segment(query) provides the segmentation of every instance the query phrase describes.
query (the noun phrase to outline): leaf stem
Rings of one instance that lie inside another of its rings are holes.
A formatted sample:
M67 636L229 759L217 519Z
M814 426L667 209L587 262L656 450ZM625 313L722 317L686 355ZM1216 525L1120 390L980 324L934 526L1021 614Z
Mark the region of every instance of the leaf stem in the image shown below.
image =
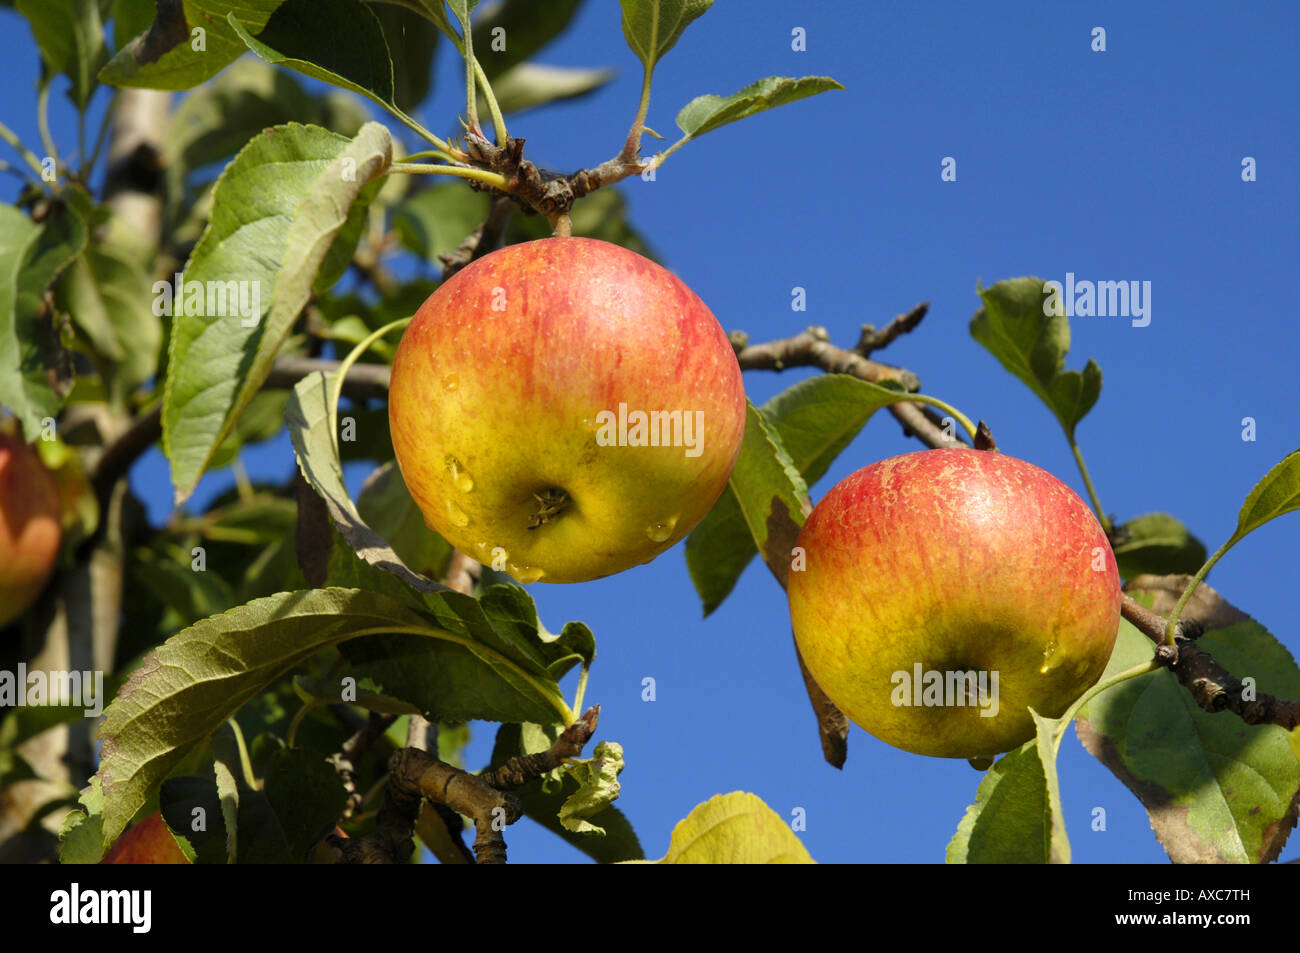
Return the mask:
M243 733L236 719L232 716L226 721L232 729L236 742L239 756L241 769L245 783L251 790L260 790L262 786L254 774L248 750Z
M589 664L584 661L581 668L575 695L575 699L571 707L574 712L578 712L583 710L582 704L584 699L586 689L589 675Z
M57 169L59 162L58 152L50 132L48 117L48 110L50 83L46 83L41 85L38 91L37 117L40 136L47 155L53 158Z
M0 121L0 138L9 144L24 160L36 175L35 183L39 185L43 180L43 173L42 166L33 153L24 146L15 133L4 123Z
M482 92L492 120L497 146L503 146L508 138L506 126L504 119L490 82L479 61L475 57L474 67L479 87Z
M937 398L922 394L904 393L898 393L896 402L916 403L931 406L939 410L945 411L961 424L973 441L976 437L977 429L973 423L960 411L948 403Z
M1058 720L1061 729L1053 741L1053 753L1058 752L1060 744L1070 723L1079 709L1094 697L1122 682L1158 670L1162 665L1154 655L1150 660L1136 665L1094 685L1076 700Z
M336 372L328 405L330 416L330 427L335 453L339 455L338 436L338 406L343 384L349 370L366 350L377 340L392 330L409 325L413 318L405 318L391 322L377 330L358 343L340 364Z
M482 169L444 165L425 165L401 162L395 162L390 165L388 173L397 172L412 174L440 174L451 175L483 182L505 192L509 192L509 183L501 174Z
M1169 615L1164 638L1164 644L1173 645L1180 615L1198 587L1218 560L1236 543L1239 537L1235 534L1212 554L1197 572L1183 592L1178 601Z
M1082 455L1081 449L1071 434L1069 439L1072 451L1079 469L1095 513L1103 530L1108 536L1112 531L1112 524L1101 505Z
M652 6L651 40L649 50L643 62L643 81L638 109L622 150L620 156L624 163L634 162L639 156L642 133L650 102L653 70L656 64L655 56L658 49L660 4L655 2Z

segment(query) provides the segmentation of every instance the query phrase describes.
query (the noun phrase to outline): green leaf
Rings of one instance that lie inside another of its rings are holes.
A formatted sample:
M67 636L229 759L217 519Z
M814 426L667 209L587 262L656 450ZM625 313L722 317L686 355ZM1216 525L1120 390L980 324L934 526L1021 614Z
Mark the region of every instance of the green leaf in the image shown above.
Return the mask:
M1166 513L1152 513L1137 517L1115 528L1116 537L1124 540L1113 547L1120 574L1123 578L1130 579L1145 573L1159 574L1180 573L1194 574L1206 560L1205 546L1192 535L1182 523Z
M316 373L304 378L296 385L285 415L300 471L309 485L325 502L332 521L350 548L368 564L395 576L401 582L388 591L396 598L413 599L406 587L422 593L434 593L442 588L411 570L382 537L373 530L360 515L347 490L330 427L329 399L334 377Z
M1064 827L1053 743L1054 734L1065 729L1058 720L1044 718L1031 710L1038 730L1035 739L1002 756L981 781L973 804L969 806L947 850L947 863L1070 863L1070 850Z
M265 796L277 820L293 862L302 862L311 848L334 827L347 801L347 792L335 767L320 753L296 749L283 749L276 754L266 775L264 786Z
M1084 747L1110 769L1144 804L1157 837L1174 863L1264 863L1276 859L1296 821L1300 792L1300 766L1291 733L1275 725L1248 725L1231 712L1208 713L1199 708L1170 671L1163 669L1120 683L1090 700L1079 712L1075 728ZM1290 652L1262 626L1223 600L1209 586L1201 585L1183 615L1207 626L1197 643L1235 676L1255 678L1257 691L1287 698L1300 697L1300 670ZM1152 657L1152 642L1125 621L1121 626L1112 658L1102 680ZM1182 592L1184 577L1146 577L1129 594L1160 614L1168 614Z
M729 483L750 536L767 563L783 578L788 571L792 548L799 529L810 510L807 487L774 428L760 411L747 401L746 429L740 452Z
M569 711L555 680L581 659L582 634L591 635L584 627L576 630L567 625L560 638L548 636L537 622L531 599L520 587L491 587L480 602L450 590L424 596L426 607L441 632L433 637L409 635L377 636L343 645L341 651L351 664L345 673L380 685L383 694L412 704L432 721L464 722L476 719L503 722L531 722L553 726L563 721ZM351 556L352 565L363 568L362 579L380 574ZM331 581L349 578L331 568Z
M612 69L561 67L521 62L493 81L493 91L503 115L511 115L554 102L578 98L604 86L616 76Z
M428 98L431 90L434 58L438 47L438 27L427 18L407 8L389 3L377 3L367 7L379 20L393 66L393 103L405 113L413 110Z
M7 406L22 423L29 438L40 432L42 418L54 416L63 402L61 396L51 384L46 364L57 361L63 350L49 315L43 315L42 297L59 273L81 253L87 241L87 229L81 218L64 203L53 203L46 219L39 226L13 206L0 204L0 405Z
M615 742L601 741L596 747L591 758L576 761L566 765L564 771L578 783L578 790L566 798L558 813L560 822L565 829L580 834L606 835L606 830L589 820L619 797L620 787L617 778L624 768L623 747Z
M644 859L644 853L634 830L624 814L615 806L608 804L586 818L589 823L602 829L604 836L591 836L574 832L561 823L559 815L565 803L580 791L577 779L565 773L557 783L547 783L542 779L535 779L514 792L526 816L599 863L612 863ZM491 763L495 768L514 756L540 753L548 749L558 733L553 730L545 731L536 725L502 724L497 733Z
M623 32L626 42L643 64L647 74L651 74L658 62L676 43L687 26L710 8L714 0L621 0Z
M185 268L185 284L212 290L237 280L258 302L260 314L244 319L227 304L226 315L206 315L207 307L187 307L173 318L163 417L163 447L169 459L178 502L186 499L238 416L264 382L281 345L317 283L318 273L338 268L329 261L334 246L347 243L362 225L365 207L391 161L391 139L386 127L369 122L352 141L322 129L294 124L268 130L243 149L217 182L211 220Z
M108 58L98 3L94 0L17 0L16 8L29 22L46 67L52 72L65 74L72 83L67 95L81 112L85 111L97 85L96 76Z
M491 202L487 194L470 190L459 183L449 183L420 190L394 208L393 227L404 246L441 269L445 266L438 256L454 251L487 217Z
M726 795L717 795L693 809L688 816L674 827L668 851L664 857L649 863L670 864L771 864L814 863L803 844L787 824L758 797L752 793L734 792Z
M82 790L79 799L82 809L70 811L61 824L59 836L59 859L61 864L98 864L117 835L109 839L104 837L104 816L105 800L98 776L93 776L86 788Z
M261 30L283 0L158 0L156 19L148 30L124 46L99 72L99 81L117 86L175 90L190 89L213 77L245 52L247 47L226 19L231 12L237 12L243 26L254 33Z
M1006 369L1024 382L1052 411L1072 442L1077 425L1098 400L1102 381L1101 369L1090 359L1082 371L1063 371L1070 344L1069 322L1060 304L1050 308L1051 291L1045 291L1043 280L1031 277L1004 280L986 289L977 289L984 303L972 319L970 330L973 337L995 356Z
M442 537L425 525L423 517L411 496L395 463L390 461L372 473L363 486L357 501L358 513L369 526L386 539L403 562L414 571L433 579L443 578L454 549Z
M105 796L103 842L110 845L161 782L196 745L200 745L238 709L286 672L321 650L366 632L411 626L428 627L420 616L386 596L356 590L328 588L284 593L256 601L202 621L176 635L148 655L123 686L106 711L99 733L102 744L98 776Z
M150 277L128 233L131 228L120 217L104 215L80 187L69 187L64 194L77 203L78 212L87 223L96 223L96 239L88 242L76 260L62 273L56 289L56 303L88 337L100 361L114 401L123 408L132 392L157 373L163 335L161 319L154 312Z
M802 78L771 76L750 84L731 96L703 95L694 99L679 112L676 122L688 138L695 138L720 127L758 113L830 90L843 89L841 84L829 77L821 76L808 76Z
M485 9L473 28L472 36L475 55L488 77L499 100L501 95L497 79L512 68L530 59L566 30L582 4L582 0L549 0L545 4L533 0L502 0ZM499 36L502 42L495 42Z
M847 375L827 374L801 381L766 403L759 412L777 434L806 486L821 478L839 453L843 451L875 411L897 400L897 392ZM708 515L686 540L686 558L691 577L704 604L705 616L717 608L732 589L757 550L733 488L730 484Z
M444 0L371 0L371 2L390 3L400 6L419 14L437 26L459 51L463 52L463 42L452 23L451 19L448 14Z
M164 821L174 836L187 842L195 856L195 862L202 864L224 864L228 862L227 836L221 800L215 780L195 777L177 777L167 779L162 783L159 796L160 808Z
M344 692L343 684L334 685L330 680L305 676L295 676L293 683L295 692L303 701L316 705L343 703L354 704L369 711L381 714L402 715L420 714L418 707L404 701L358 686L355 691Z
M1283 514L1300 509L1300 449L1289 454L1269 471L1265 476L1252 490L1243 504L1239 514L1238 524L1230 543L1234 543L1265 523Z
M401 113L394 101L395 91L392 62L381 24L370 8L356 0L285 0L259 31L232 12L226 18L243 41L257 56L270 63L287 67L319 81L363 95L396 114Z

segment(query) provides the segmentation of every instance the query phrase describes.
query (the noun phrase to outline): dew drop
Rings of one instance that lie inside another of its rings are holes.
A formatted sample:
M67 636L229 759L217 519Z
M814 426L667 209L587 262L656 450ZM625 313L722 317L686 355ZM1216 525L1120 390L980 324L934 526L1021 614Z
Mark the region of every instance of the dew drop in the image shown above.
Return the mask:
M678 515L674 515L666 519L650 524L646 530L646 534L653 542L663 542L670 538L679 519Z
M538 581L543 578L546 574L544 570L538 567L522 566L515 566L510 568L510 575L519 582L523 584L530 584Z
M447 514L449 519L454 526L463 528L469 524L469 517L461 508L451 501L447 501L446 508Z
M444 389L448 391L455 391L459 385L459 376L455 373L451 373L444 376L442 381Z
M472 477L457 458L449 454L445 460L446 467L451 476L453 484L458 491L469 494L474 488L475 484Z
M1045 648L1043 652L1043 662L1039 670L1040 674L1046 674L1052 669L1056 667L1060 664L1060 660L1055 658L1057 647L1057 643L1053 639Z

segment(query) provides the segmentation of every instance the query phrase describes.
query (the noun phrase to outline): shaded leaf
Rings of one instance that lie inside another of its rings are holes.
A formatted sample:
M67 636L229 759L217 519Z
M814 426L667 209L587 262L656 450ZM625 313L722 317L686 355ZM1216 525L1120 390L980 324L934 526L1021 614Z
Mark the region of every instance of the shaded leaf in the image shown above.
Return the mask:
M39 226L13 206L0 204L0 404L10 409L23 424L25 433L31 437L40 431L42 418L56 415L63 399L52 382L48 366L53 353L62 349L48 314L42 316L42 297L59 273L81 253L87 241L87 229L81 218L63 203L53 203L46 219Z
M1195 573L1205 561L1206 553L1204 545L1192 535L1182 523L1166 513L1152 513L1137 517L1115 528L1115 532L1123 541L1113 546L1120 575L1127 579L1145 573L1163 574L1170 573Z
M506 116L551 103L580 97L596 90L609 83L616 76L612 69L561 67L529 63L520 63L493 81L493 91L501 111Z
M362 633L412 626L427 627L423 619L395 601L375 593L333 588L285 593L259 600L202 621L175 636L147 656L108 706L98 735L103 742L98 776L105 797L103 837L110 844L173 768L251 698L316 652Z
M806 486L820 478L875 411L897 400L897 392L847 375L827 374L801 381L766 403L758 412L775 433ZM687 565L704 605L705 616L712 612L732 590L757 549L733 486L729 485L711 511L686 540Z
M425 524L422 515L410 494L395 463L390 461L379 468L366 481L357 500L358 513L367 524L389 542L400 559L414 571L433 579L441 579L445 574L454 548Z
M1300 795L1300 766L1288 731L1274 725L1247 725L1231 713L1209 713L1200 709L1170 671L1162 669L1118 684L1089 701L1079 712L1075 728L1083 745L1130 788L1146 808L1157 838L1175 863L1257 863L1275 860L1295 822ZM1258 691L1290 698L1300 697L1300 670L1286 648L1258 624L1202 584L1183 615L1201 621L1208 628L1197 644L1238 677L1254 677ZM1185 577L1145 577L1130 582L1129 595L1163 615L1171 611L1186 582ZM1152 642L1125 621L1103 679L1152 657Z
M475 56L482 66L500 101L501 93L498 78L512 68L530 59L567 29L583 0L549 0L545 4L532 0L503 0L485 9L473 27L472 36ZM494 43L499 38L503 41Z
M149 29L124 46L99 72L100 81L111 85L171 90L190 89L213 77L246 51L246 45L226 19L235 10L245 27L255 33L261 30L283 0L158 0L156 16ZM198 29L203 30L201 48L194 33Z
M108 57L100 13L97 0L17 0L16 9L29 21L44 63L51 72L66 75L72 84L67 94L80 111L85 111L97 84L96 76Z

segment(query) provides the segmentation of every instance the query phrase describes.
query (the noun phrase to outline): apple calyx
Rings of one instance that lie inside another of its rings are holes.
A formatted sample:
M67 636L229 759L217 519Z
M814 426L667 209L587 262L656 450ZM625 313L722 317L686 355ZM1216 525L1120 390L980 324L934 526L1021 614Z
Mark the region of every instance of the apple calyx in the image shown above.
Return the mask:
M565 510L570 502L570 498L565 490L555 487L549 487L540 493L532 494L539 505L530 517L528 523L528 530L534 530L545 524L554 520Z

